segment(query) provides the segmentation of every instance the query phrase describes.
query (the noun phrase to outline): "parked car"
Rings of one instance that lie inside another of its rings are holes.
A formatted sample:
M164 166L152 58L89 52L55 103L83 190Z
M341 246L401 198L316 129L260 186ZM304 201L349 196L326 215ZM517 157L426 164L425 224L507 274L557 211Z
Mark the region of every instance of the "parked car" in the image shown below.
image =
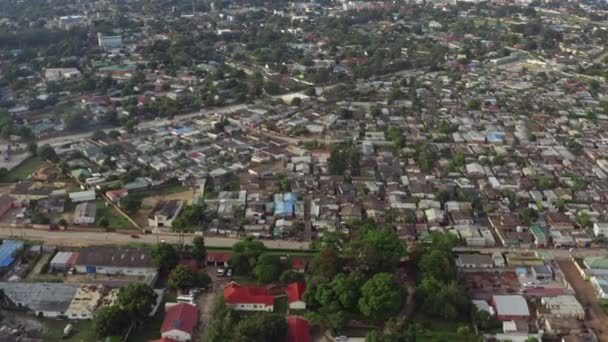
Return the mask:
M232 277L232 268L228 268L225 273L225 276L228 277Z
M219 277L223 277L225 273L226 269L222 267L221 267L217 269L217 276Z
M141 237L139 235L135 234L131 234L130 237L134 239L138 239Z

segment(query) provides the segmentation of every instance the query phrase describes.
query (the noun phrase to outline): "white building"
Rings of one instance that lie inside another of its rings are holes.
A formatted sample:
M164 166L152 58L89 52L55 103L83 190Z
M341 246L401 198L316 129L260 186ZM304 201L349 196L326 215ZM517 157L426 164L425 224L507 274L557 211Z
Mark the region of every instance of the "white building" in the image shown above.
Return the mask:
M105 36L100 33L98 33L98 43L99 47L106 49L114 49L118 48L122 46L122 38L120 35L110 36Z
M69 197L72 202L74 203L91 201L95 200L96 196L95 191L91 190L87 190L89 191L82 191L69 193Z
M45 71L45 78L47 82L56 82L60 81L77 79L81 77L81 73L78 69L72 68L46 68Z
M152 228L161 228L165 227L170 228L174 219L178 216L181 211L183 205L182 201L176 200L171 200L167 201L159 201L148 216L148 226Z
M75 209L74 220L74 224L81 225L93 224L95 222L96 214L96 210L97 208L96 203L90 202L84 202L86 203L81 203L77 205Z
M140 276L145 277L158 272L152 261L149 249L124 247L102 246L91 246L81 250L74 264L77 273L120 275Z
M599 223L595 222L593 226L593 231L595 236L603 236L608 237L608 223Z

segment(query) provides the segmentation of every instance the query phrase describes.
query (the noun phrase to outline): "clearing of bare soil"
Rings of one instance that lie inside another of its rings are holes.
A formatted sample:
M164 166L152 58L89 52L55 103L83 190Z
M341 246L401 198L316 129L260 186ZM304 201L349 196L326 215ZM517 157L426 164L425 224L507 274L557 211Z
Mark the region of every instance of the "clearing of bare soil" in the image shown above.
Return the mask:
M136 214L132 216L135 221L142 227L148 227L148 217L152 210L158 202L165 200L181 200L188 204L192 202L193 196L193 191L189 190L187 191L156 195L152 196L144 197L142 201L142 207Z

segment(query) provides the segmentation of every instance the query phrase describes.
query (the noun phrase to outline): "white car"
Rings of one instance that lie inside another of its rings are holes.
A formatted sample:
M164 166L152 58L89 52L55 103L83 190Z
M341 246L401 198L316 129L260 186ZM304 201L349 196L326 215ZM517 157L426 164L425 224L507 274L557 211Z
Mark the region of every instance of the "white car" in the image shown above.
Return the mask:
M536 286L535 282L526 282L522 285L527 288L532 288Z
M221 267L217 269L217 276L219 277L223 277L225 272L225 268Z

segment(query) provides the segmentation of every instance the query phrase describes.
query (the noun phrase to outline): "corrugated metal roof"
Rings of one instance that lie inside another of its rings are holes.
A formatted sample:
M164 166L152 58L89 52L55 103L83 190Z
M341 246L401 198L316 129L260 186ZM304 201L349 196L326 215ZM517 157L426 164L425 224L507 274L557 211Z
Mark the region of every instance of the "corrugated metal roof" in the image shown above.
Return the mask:
M7 267L11 265L15 261L14 254L17 250L21 249L24 245L22 241L10 240L5 240L0 246L0 267Z
M529 316L530 314L527 303L524 297L519 295L494 295L493 298L493 303L495 304L497 315L504 316Z
M70 258L71 258L73 253L71 252L58 252L55 256L51 261L50 264L53 265L63 265L67 263Z

